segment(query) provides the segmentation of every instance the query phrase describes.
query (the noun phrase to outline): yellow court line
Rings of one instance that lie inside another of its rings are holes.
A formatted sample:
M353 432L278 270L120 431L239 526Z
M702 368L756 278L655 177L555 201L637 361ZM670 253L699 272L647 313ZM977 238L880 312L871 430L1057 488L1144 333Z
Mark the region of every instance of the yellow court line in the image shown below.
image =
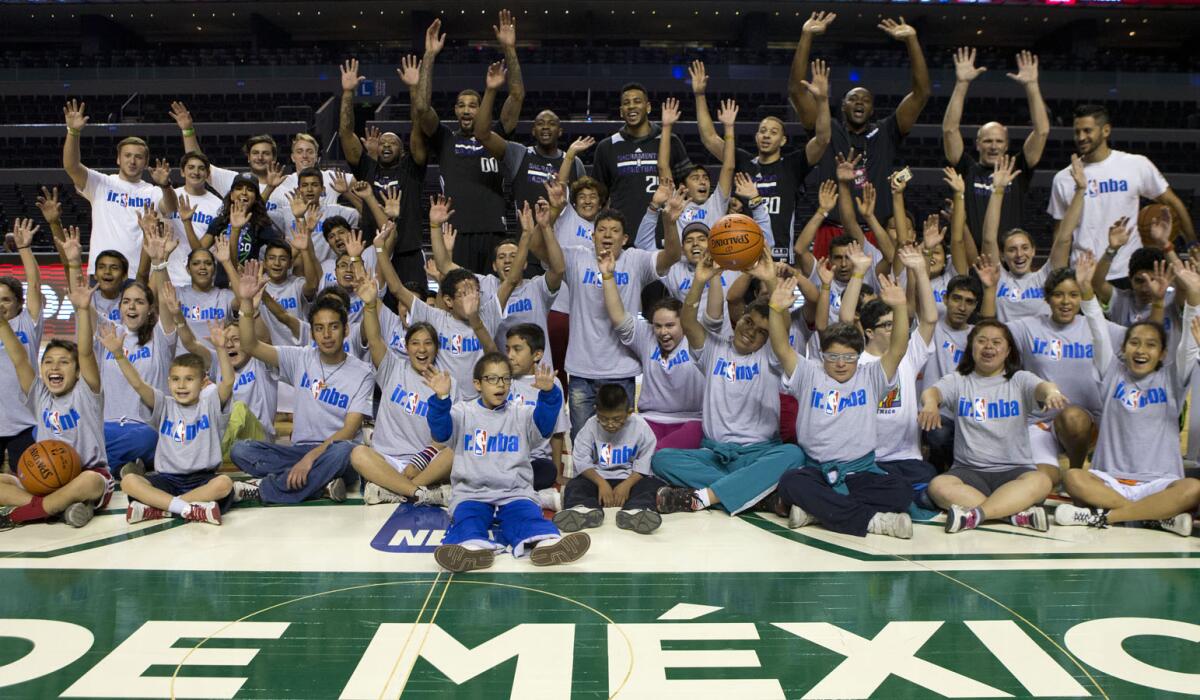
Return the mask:
M439 571L428 591L416 618L411 627L398 656L383 685L382 685L380 694L377 696L377 700L383 700L384 694L402 659L414 632L422 617L434 590L441 578L443 572ZM440 609L440 598L438 605ZM434 615L436 618L436 609ZM449 580L446 581L448 586ZM424 641L421 642L423 647ZM432 624L432 617L430 621Z
M420 643L412 661L408 668L403 682L396 697L398 699L402 696L421 653L449 588L454 578L454 574L452 572L444 584L441 594L428 622ZM384 686L385 691L403 657L403 649L393 667ZM415 623L410 630L410 636L416 625ZM382 700L382 691L378 699Z

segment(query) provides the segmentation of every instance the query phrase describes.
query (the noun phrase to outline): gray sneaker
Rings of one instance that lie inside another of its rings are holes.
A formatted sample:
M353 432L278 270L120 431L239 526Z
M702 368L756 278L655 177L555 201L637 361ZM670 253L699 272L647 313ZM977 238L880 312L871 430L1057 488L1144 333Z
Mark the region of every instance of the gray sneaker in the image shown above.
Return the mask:
M63 521L72 527L77 528L81 528L90 522L94 515L94 509L90 504L78 502L70 505L63 511L62 516Z
M416 504L440 507L447 507L450 503L452 492L452 488L450 484L443 484L443 485L424 489L417 494Z
M633 531L639 534L647 535L655 531L661 526L662 520L661 515L652 510L644 509L621 509L616 516L616 524L618 528Z
M145 475L147 470L143 460L139 458L132 462L127 463L123 465L119 473L118 478L128 475L133 474L141 476Z
M561 532L575 532L587 528L594 528L600 526L606 517L602 508L592 508L582 505L578 505L571 508L562 510L555 514L553 521Z
M911 539L913 530L910 516L906 513L892 513L878 512L873 516L868 524L868 533L890 536L902 539Z
M382 487L372 482L367 482L363 489L363 498L365 505L371 506L386 503L402 503L406 501L405 497Z
M347 495L347 491L345 481L340 477L332 480L327 484L323 490L323 496L337 503L345 502Z
M806 526L817 522L816 518L800 508L799 506L794 505L790 507L788 517L788 528L794 529Z

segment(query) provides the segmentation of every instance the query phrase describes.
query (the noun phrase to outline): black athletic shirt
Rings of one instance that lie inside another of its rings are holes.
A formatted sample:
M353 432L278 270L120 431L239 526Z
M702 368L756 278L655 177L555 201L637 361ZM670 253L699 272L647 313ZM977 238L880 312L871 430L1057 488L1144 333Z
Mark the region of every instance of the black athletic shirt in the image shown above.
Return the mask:
M383 165L364 152L356 165L352 169L355 179L371 183L377 195L392 186L397 186L401 192L400 215L397 225L396 253L407 253L421 248L425 229L423 213L422 192L427 166L416 163L409 153L405 153L390 166ZM364 236L370 235L372 239L377 230L374 218L367 210L361 220Z
M440 123L437 130L430 138L430 152L436 154L442 191L453 200L454 216L449 220L459 233L501 233L506 231L503 175L499 160L489 155L484 147L472 136L463 135L460 131L451 129Z
M884 119L867 125L866 130L859 134L849 132L842 120L834 120L831 126L831 142L817 166L818 182L836 179L836 163L835 156L839 154L848 155L850 148L854 148L856 154L865 154L859 164L854 188L856 195L861 193L862 184L870 180L877 192L876 215L882 224L892 215L891 190L888 180L892 172L897 169L895 161L898 148L904 137L899 130L895 115L893 114ZM828 215L829 222L838 222L837 208Z
M608 188L610 197L609 206L624 213L629 244L633 244L637 227L658 185L658 165L657 161L661 130L659 126L652 124L648 135L640 138L631 136L625 127L596 145L593 167L593 176ZM681 185L683 176L692 165L681 139L672 133L670 147L673 177Z
M780 159L768 164L760 164L758 156L739 148L736 153L736 171L749 174L754 180L770 216L775 245L773 256L778 259L790 259L795 236L795 212L798 193L803 192L805 179L813 167L808 162L806 153L803 149L782 153Z
M548 157L539 153L535 147L508 141L503 166L506 177L511 184L511 192L515 210L520 211L526 202L533 206L539 198L546 198L545 181L556 178L565 156L563 151L557 149L555 157ZM573 180L586 174L582 161L576 157L573 166Z
M966 211L966 222L977 246L981 245L984 217L991 194L993 169L982 165L964 150L954 169L962 175L966 189L964 200ZM1016 157L1015 169L1020 170L1020 174L1008 185L1002 205L999 233L1018 227L1024 228L1024 208L1032 181L1035 168L1028 165L1023 150Z

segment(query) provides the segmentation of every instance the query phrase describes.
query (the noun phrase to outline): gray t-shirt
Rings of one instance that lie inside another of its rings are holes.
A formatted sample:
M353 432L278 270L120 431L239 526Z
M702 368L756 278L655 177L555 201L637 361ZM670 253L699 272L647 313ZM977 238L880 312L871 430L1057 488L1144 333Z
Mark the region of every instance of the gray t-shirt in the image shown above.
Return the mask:
M524 375L513 379L507 399L511 402L518 402L530 407L536 407L539 390L533 386L535 375ZM570 422L566 400L564 401L553 431L552 436L567 433L570 429ZM538 459L552 459L552 450L548 440L531 450L531 458ZM555 377L554 384L562 391L561 383Z
M92 293L91 306L96 314L96 318L100 320L106 320L115 324L121 322L120 306L120 294L116 297L112 299L105 298L98 289Z
M358 228L360 216L356 209L336 204L325 203L321 206L317 225L310 238L314 252L319 262L332 261L336 259L336 255L330 247L324 234L324 224L326 219L333 216L340 216L346 219L352 228ZM269 211L269 215L273 222L280 232L284 233L288 241L293 240L295 229L295 219L288 204L284 203L279 207ZM337 194L332 196L336 200Z
M566 352L565 367L567 373L593 379L615 379L635 376L639 370L639 363L632 353L620 343L609 319L604 301L601 275L593 249L575 247L563 249L567 267L564 283L571 291L569 331L571 339ZM616 262L614 277L623 305L629 315L638 315L641 310L641 295L643 287L658 279L656 268L656 254L631 248L623 251Z
M268 281L265 289L267 293L271 295L289 315L299 319L304 319L308 305L303 295L304 279L290 275L284 282L278 284ZM277 346L300 345L300 340L292 335L287 326L266 309L264 305L260 310L260 317L263 318L270 333L270 343Z
M167 379L171 362L175 356L177 335L174 331L168 335L163 331L160 323L155 323L149 342L145 345L139 345L136 332L126 330L124 345L126 355L145 383L156 390L164 391L168 389ZM104 415L106 421L118 421L123 419L148 424L151 420L151 410L143 404L139 396L125 378L114 357L96 340L94 353L100 359L99 366L102 385L105 389Z
M670 267L667 274L661 279L669 295L682 302L691 288L696 268L686 261L681 260ZM738 271L722 271L720 279L722 294L726 293L729 287L742 273ZM728 314L723 312L719 329L720 334L727 336L732 334L732 330ZM706 313L707 303L710 288L707 284L702 291L699 307L702 316Z
M699 366L694 362L685 335L670 356L664 356L649 322L628 314L617 331L621 342L631 348L641 363L642 373L641 386L637 401L638 412L644 419L660 423L675 423L700 420L704 391L704 377Z
M1018 468L1035 469L1028 434L1027 421L1037 406L1035 389L1043 381L1030 371L1018 370L1010 380L999 374L985 378L975 373L965 376L957 372L949 373L934 384L941 394L941 413L955 419L954 466L994 472Z
M496 330L495 341L500 352L505 352L507 347L507 331L514 326L525 323L535 324L542 330L546 345L542 362L553 367L549 343L549 335L547 327L547 317L557 292L552 292L547 285L544 275L539 275L530 279L524 280L511 294L505 307L503 316Z
M1149 320L1152 312L1151 305L1138 305L1134 292L1114 287L1108 309L1108 317L1112 322L1127 328L1136 323ZM1167 291L1164 301L1164 310L1163 325L1168 335L1167 351L1172 358L1180 343L1180 331L1184 328L1181 324L1181 315L1179 306L1176 302L1176 290L1172 288Z
M258 418L269 440L274 441L276 432L274 423L278 402L278 383L279 379L277 371L259 359L251 357L240 369L235 369L235 378L231 402L240 402L245 404L252 415ZM214 357L210 366L210 374L216 383L222 379L218 360Z
M234 301L233 293L228 289L214 287L206 292L201 292L189 285L175 287L182 315L197 340L207 343L209 338L208 321L223 323ZM179 344L178 354L188 352Z
M277 347L280 380L297 387L292 440L293 444L322 442L342 429L348 414L357 413L365 417L372 417L372 390L374 382L374 373L371 367L361 360L349 355L339 364L327 365L321 362L319 350L308 347ZM361 436L357 433L352 439L356 442Z
M434 394L425 383L423 378L407 360L392 352L388 352L377 369L376 380L381 392L379 411L373 436L373 448L382 454L402 461L434 443L427 419L428 401Z
M709 333L703 348L692 352L703 373L705 382L702 416L703 435L710 440L746 445L778 439L779 433L781 376L777 360L768 343L747 356L736 351L730 339L715 336Z
M8 322L21 345L36 374L38 366L38 356L41 343L43 325L40 319L34 320L27 309L22 308L20 312ZM0 436L13 436L37 424L34 413L24 406L11 404L0 412ZM0 343L0 396L9 397L18 396L23 394L15 369L2 343Z
M956 370L958 364L967 348L967 339L973 326L969 324L958 330L952 329L942 317L935 324L932 341L933 349L928 358L921 374L918 378L921 392L935 384L942 377Z
M1038 270L1018 278L1002 266L996 294L997 318L1001 321L1007 323L1022 317L1047 314L1049 310L1044 298L1043 286L1053 268L1048 262Z
M656 446L656 438L652 430L640 415L634 414L629 416L624 425L615 433L610 433L603 429L595 416L589 417L573 442L572 460L576 475L594 468L603 479L624 480L635 472L645 476L652 476L651 462Z
M932 344L926 344L919 331L914 330L910 335L905 355L898 366L894 384L878 402L877 421L876 459L880 462L903 460L921 460L921 432L918 424L919 398L916 378L932 353ZM879 362L881 357L865 352L860 356L860 372L862 364Z
M533 417L534 407L515 402L508 402L495 409L485 408L478 399L454 403L450 410L453 427L450 442L454 450L454 460L451 474L452 500L449 510L453 513L458 504L464 501L478 501L499 506L520 499L538 501L533 486L533 470L530 462L532 450L548 441L537 428Z
M70 391L60 396L53 395L43 383L39 375L34 381L24 402L26 407L37 419L38 423L35 434L37 440L59 440L72 446L79 455L84 468L107 467L106 450L103 427L103 392L93 392L81 377Z
M1028 316L1008 323L1022 357L1022 367L1047 380L1055 383L1071 403L1089 412L1095 421L1100 418L1101 402L1099 388L1100 377L1093 361L1094 353L1093 338L1084 316L1078 315L1068 324L1060 326L1048 316ZM1119 345L1125 329L1117 324L1107 323L1113 346ZM1043 412L1034 412L1031 417L1036 420L1046 420L1051 417Z
M582 247L588 250L594 250L593 238L594 222L588 221L580 217L569 201L565 208L560 214L554 225L554 232L560 246L564 251L569 247ZM570 292L565 282L561 287L552 305L552 310L568 314L570 306Z
M439 348L436 363L438 367L450 373L457 382L457 391L453 398L458 402L478 397L473 381L474 365L485 353L483 345L471 325L459 319L448 312L428 305L415 297L410 312L410 321L414 323L424 321L432 324L437 331ZM483 325L494 338L502 316L495 295L487 296L481 295L479 313Z
M189 406L183 406L171 396L165 395L158 389L154 390L155 399L150 424L158 430L158 439L155 457L155 471L167 474L187 474L212 470L218 468L222 462L221 437L229 421L229 405L222 407L217 386L211 383L202 389L197 403Z
M839 382L828 375L819 360L799 360L792 375L784 378L783 389L797 398L796 438L806 454L819 463L853 461L877 448L877 411L881 401L895 384L895 376L889 381L880 362L860 363L854 374L845 382Z

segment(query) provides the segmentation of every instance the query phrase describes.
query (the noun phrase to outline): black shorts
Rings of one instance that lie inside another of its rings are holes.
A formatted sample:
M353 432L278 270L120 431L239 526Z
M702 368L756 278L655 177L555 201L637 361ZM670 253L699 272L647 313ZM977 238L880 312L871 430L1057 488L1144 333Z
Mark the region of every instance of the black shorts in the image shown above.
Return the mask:
M1014 480L1027 473L1036 472L1036 468L1016 468L999 471L984 471L968 467L956 466L945 472L945 476L951 476L956 477L965 484L977 490L985 496L989 496L997 489L1007 483Z

